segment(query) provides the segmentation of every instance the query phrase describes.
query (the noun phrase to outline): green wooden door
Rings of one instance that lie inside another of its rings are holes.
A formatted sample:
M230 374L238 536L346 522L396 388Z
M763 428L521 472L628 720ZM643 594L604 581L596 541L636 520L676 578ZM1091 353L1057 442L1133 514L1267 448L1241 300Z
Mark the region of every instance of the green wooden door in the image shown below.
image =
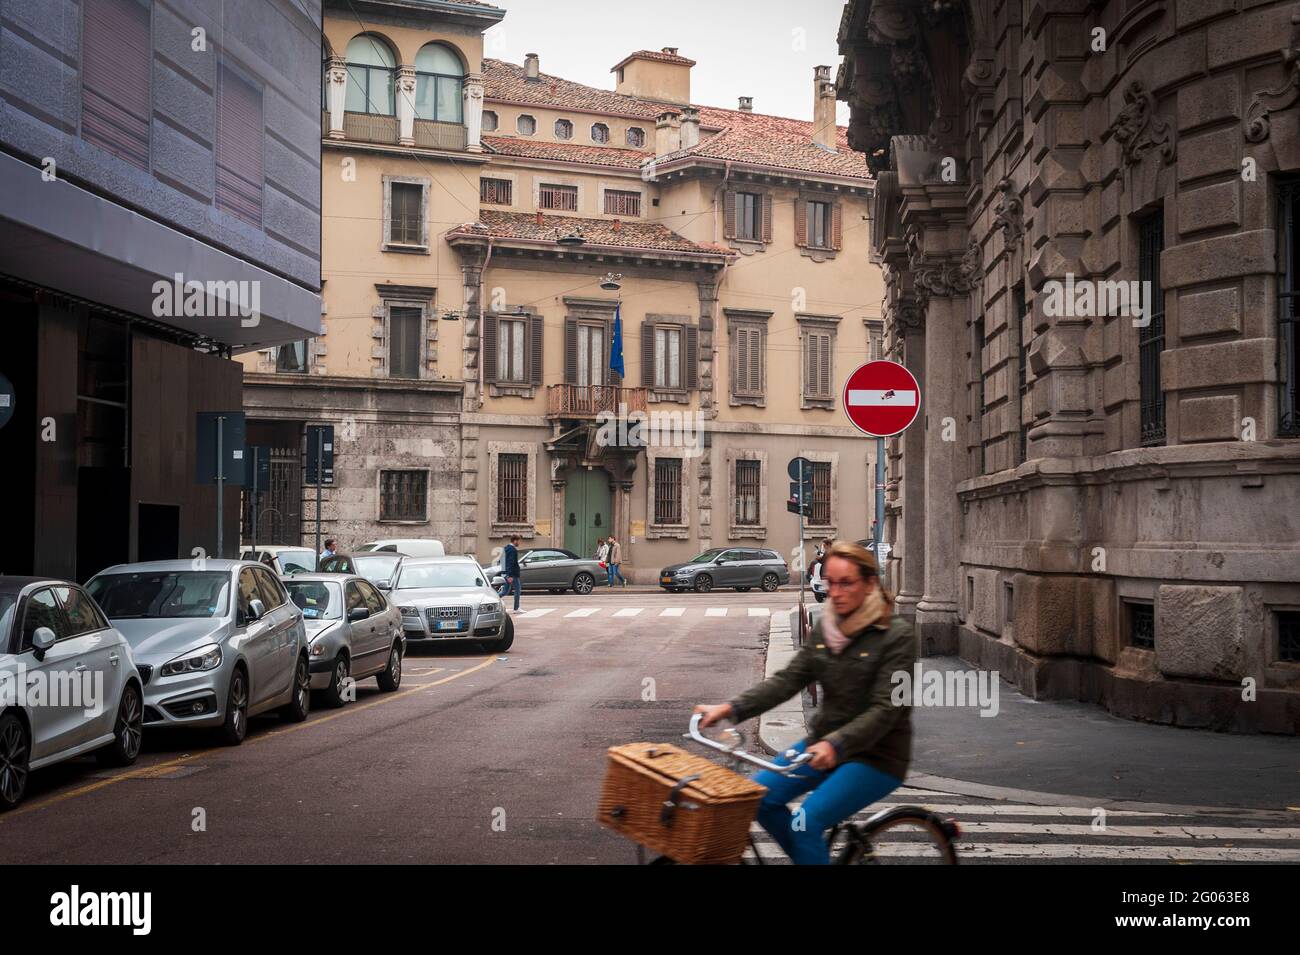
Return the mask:
M612 531L611 521L612 501L608 474L603 470L582 470L570 472L565 491L565 514L564 547L582 557L594 557L597 539L609 536Z

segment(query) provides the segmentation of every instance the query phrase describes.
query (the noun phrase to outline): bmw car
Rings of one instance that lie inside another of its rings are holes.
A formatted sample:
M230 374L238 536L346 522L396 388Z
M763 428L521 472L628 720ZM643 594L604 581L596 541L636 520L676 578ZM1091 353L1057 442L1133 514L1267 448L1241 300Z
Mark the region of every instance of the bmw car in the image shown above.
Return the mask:
M486 573L472 557L434 557L430 558L407 558L402 562L387 598L400 609L404 633L408 641L429 641L441 643L477 643L500 653L513 644L514 626L498 595L491 587Z

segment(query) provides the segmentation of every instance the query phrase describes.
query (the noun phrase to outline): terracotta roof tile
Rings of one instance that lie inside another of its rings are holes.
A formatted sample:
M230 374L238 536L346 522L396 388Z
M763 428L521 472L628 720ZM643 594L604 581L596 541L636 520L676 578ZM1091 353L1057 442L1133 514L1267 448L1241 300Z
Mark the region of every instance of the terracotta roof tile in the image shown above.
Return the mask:
M484 135L481 140L498 154L506 155L637 169L645 160L653 158L653 152L609 146L596 146L521 138Z
M637 220L601 219L541 214L540 219L535 213L517 213L483 209L478 223L468 223L453 230L448 234L489 235L503 239L553 240L559 235L565 235L580 229L587 245L633 249L714 254L731 254L731 249L713 243L699 244L686 239L661 224Z
M664 108L662 104L653 104L607 90L602 90L543 73L534 81L527 80L523 66L485 57L483 62L484 91L486 100L498 100L557 108L569 107L653 121ZM653 135L653 126L646 134Z
M689 66L696 66L696 61L679 55L662 51L641 50L631 54L611 68L611 73L635 59L646 59Z

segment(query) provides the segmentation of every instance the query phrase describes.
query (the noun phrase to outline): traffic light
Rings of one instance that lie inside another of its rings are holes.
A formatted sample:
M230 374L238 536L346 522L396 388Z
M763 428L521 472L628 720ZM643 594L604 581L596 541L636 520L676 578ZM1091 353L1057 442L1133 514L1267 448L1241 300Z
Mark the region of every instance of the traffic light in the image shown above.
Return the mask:
M791 513L801 513L805 516L810 515L812 498L812 487L811 478L802 484L797 481L790 481L790 493L787 503L787 510Z

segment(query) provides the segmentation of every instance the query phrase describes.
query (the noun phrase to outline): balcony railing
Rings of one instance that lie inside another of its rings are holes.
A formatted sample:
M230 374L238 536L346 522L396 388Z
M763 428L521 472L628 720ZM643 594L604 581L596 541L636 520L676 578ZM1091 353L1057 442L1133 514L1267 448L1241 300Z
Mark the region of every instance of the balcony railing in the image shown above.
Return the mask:
M397 145L401 136L398 117L352 112L344 112L344 138L348 141ZM413 139L417 147L454 151L464 151L467 144L467 131L463 124L416 119L413 125ZM330 115L328 111L322 111L322 137L327 137L330 129Z
M399 125L397 117L353 112L344 112L344 134L346 139L351 141L389 144L397 144L399 140Z
M618 415L637 411L645 413L647 406L647 388L626 388L603 385L584 385L560 384L548 386L548 417L595 418L601 411Z
M413 135L416 146L446 150L465 150L467 141L466 127L461 124L431 121L417 118L414 122Z

